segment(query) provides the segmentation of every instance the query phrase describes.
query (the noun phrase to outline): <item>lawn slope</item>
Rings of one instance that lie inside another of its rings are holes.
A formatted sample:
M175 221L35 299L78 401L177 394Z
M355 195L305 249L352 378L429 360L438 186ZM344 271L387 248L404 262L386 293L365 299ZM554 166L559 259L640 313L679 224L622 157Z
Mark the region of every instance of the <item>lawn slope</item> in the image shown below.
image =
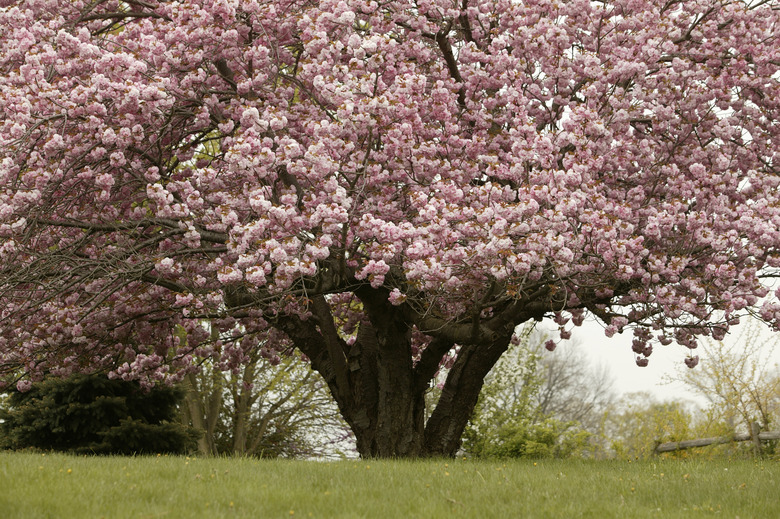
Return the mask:
M780 517L778 494L780 463L769 461L689 461L659 460L646 462L588 461L575 460L547 461L487 462L466 460L310 462L174 457L78 457L50 454L0 453L0 517L5 519L62 518L311 518L451 518L455 517L536 518L694 518L698 517L749 518Z

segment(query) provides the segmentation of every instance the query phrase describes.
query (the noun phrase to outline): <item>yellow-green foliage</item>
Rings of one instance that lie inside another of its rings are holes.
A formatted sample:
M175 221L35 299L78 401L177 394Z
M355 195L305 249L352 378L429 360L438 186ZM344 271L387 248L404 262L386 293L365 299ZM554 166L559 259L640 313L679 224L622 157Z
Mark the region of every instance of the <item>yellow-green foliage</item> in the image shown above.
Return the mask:
M700 347L701 363L696 369L683 371L673 378L687 384L696 392L705 397L712 403L709 412L720 421L730 424L731 428L746 432L750 430L750 423L756 421L765 430L773 429L780 418L780 371L777 364L771 360L770 354L780 343L780 334L768 332L762 323L752 320L743 327L739 335L728 342L709 340L702 342Z
M621 406L616 406L605 415L601 430L591 437L592 443L598 446L595 457L604 458L612 457L626 460L647 459L655 457L655 447L661 443L682 441L703 438L731 436L734 432L733 427L721 420L720 414L709 409L704 410L678 402L660 402L653 400L652 396L646 393L636 393L627 396ZM752 442L713 445L665 453L659 455L664 458L728 459L749 458L754 455Z
M681 404L668 402L660 403L655 402L645 403L639 401L627 407L624 411L613 418L614 425L610 432L611 440L611 447L616 457L623 459L647 458L653 455L658 443L687 440L695 437L691 426L692 416Z

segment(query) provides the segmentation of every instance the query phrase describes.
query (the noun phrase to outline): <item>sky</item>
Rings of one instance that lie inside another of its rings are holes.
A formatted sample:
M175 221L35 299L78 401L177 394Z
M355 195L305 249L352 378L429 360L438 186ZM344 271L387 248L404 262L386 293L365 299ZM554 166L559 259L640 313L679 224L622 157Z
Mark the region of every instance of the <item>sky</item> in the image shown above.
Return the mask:
M673 343L668 346L655 345L648 366L643 368L637 366L635 362L636 355L631 351L632 333L628 330L622 334L617 334L611 338L606 337L600 324L591 320L586 320L582 327L573 329L573 340L586 351L588 357L596 365L603 364L609 367L613 377L615 392L620 395L641 391L648 391L660 401L668 400L706 404L704 398L697 395L681 382L668 382L669 376L689 370L684 364L688 349ZM739 340L742 324L735 328L724 340L727 345ZM765 351L771 362L780 363L780 344L773 349ZM762 337L772 337L772 332L762 323L763 330ZM701 363L708 362L703 352L698 348L694 353L701 356ZM780 343L780 334L775 334L778 338L776 343Z

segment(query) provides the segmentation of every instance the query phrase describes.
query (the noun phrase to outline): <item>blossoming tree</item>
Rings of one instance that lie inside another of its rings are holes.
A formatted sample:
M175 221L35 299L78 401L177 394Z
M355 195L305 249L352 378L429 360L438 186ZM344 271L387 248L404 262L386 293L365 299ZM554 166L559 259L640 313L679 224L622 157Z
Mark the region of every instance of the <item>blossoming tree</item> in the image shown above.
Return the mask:
M0 364L7 381L23 389L44 375L107 369L113 377L176 381L208 356L234 370L258 347L270 359L298 347L325 378L364 456L453 455L487 373L508 346L518 323L552 317L564 338L589 314L603 322L607 336L632 328L638 365L645 365L655 343L696 347L696 336L722 337L741 314L752 310L777 327L780 314L769 280L780 267L780 5L777 0L386 0L0 0ZM426 420L424 394L442 363L450 367L437 408ZM692 367L698 357L681 354Z

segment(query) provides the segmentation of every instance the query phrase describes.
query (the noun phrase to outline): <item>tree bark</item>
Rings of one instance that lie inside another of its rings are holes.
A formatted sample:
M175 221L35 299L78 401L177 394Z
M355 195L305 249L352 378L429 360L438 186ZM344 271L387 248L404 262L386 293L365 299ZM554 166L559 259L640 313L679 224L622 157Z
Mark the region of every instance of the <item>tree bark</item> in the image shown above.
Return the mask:
M216 455L217 451L214 439L214 432L222 401L221 394L221 387L215 377L215 385L210 394L204 396L198 387L197 377L193 372L185 377L188 386L185 397L189 419L193 427L203 432L198 441L198 452L203 455ZM205 409L203 403L205 399L206 404Z
M187 421L196 429L203 432L198 441L198 450L199 454L204 455L210 454L209 443L206 434L206 430L203 411L201 403L201 398L197 390L197 382L194 374L190 373L185 378L187 387L185 392L186 412Z
M358 451L363 458L385 458L443 456L454 456L460 446L461 436L477 402L484 378L509 344L511 331L494 332L491 342L463 346L446 382L439 404L425 424L425 394L443 356L455 345L451 339L438 337L433 339L415 367L412 356L412 325L400 309L390 304L384 291L363 287L354 292L362 300L365 316L359 325L355 341L349 346L337 333L330 308L324 298L314 305L312 317L306 320L292 316L278 317L276 323L311 360L313 368L322 374L343 415L356 437Z
M424 413L425 409L424 392L415 388L412 365L410 336L397 330L386 329L378 332L373 324L366 320L361 323L356 345L361 351L359 368L354 372L360 379L360 391L355 401L355 414L361 418L353 427L360 454L364 457L417 457L423 455Z
M454 364L448 375L438 403L426 424L425 433L425 451L427 455L450 457L456 455L461 445L461 438L464 430L478 401L485 377L508 347L511 339L511 333L505 335L501 335L489 344L467 345L462 347Z
M250 407L252 392L244 385L254 381L258 358L253 358L245 365L242 379L242 383L238 384L237 393L233 396L235 404L233 447L233 454L238 455L244 455L247 451L247 441L249 422Z

